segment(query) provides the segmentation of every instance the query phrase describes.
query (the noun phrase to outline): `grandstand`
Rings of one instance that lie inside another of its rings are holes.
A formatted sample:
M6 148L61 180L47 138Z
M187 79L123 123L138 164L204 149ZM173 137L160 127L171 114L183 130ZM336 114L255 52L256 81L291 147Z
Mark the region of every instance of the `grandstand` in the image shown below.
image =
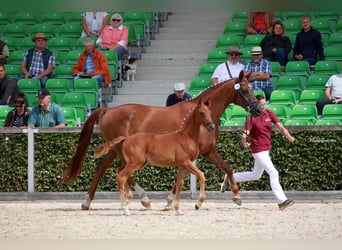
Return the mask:
M225 49L235 42L245 53L245 60L249 60L249 50L259 39L245 36L240 25L231 25L235 22L242 23L246 21L246 13L206 13L194 13L188 12L176 13L158 13L150 12L140 13L130 12L123 15L127 20L126 24L133 27L132 33L137 34L130 40L129 51L131 57L137 57L141 60L138 65L136 81L122 81L120 62L113 60L110 66L113 74L113 88L103 87L102 92L102 101L109 106L115 106L128 103L138 103L157 106L164 106L167 95L172 92L173 84L182 81L189 88L192 80L200 76L204 77L200 71L208 62L208 51L215 49ZM29 44L29 38L39 29L43 29L52 38L48 41L57 40L54 48L58 61L55 73L61 78L69 80L69 92L73 91L71 81L69 57L80 49L81 40L80 13L47 13L43 15L13 13L9 15L0 15L4 18L8 17L7 21L1 20L0 27L1 39L7 40L10 45L11 56L8 62L13 70L14 78L16 65L21 62L15 56L20 57ZM291 91L296 91L294 106L304 104L301 100L301 95L305 90L316 89L324 89L324 82L330 74L341 72L342 55L338 56L342 48L340 23L342 23L341 16L331 13L312 12L313 26L319 30L321 28L325 47L329 55L324 65L329 65L333 68L324 68L320 71L312 66L309 71L290 71L290 69L273 76L273 82L275 86L280 79L281 90L291 86L286 84L287 79L294 79L298 76L301 80L300 87L292 87ZM300 16L295 13L285 12L287 13L277 13L277 18L292 26L298 25ZM221 124L241 124L227 121L231 118L226 115L221 120ZM62 103L61 90L57 90L57 101ZM295 32L287 34L294 40ZM226 27L234 27L235 34L231 33L232 28ZM90 112L91 108L87 105L86 110ZM209 70L205 77L210 78ZM286 118L291 121L291 114ZM108 11L109 16L115 12ZM298 69L301 65L295 65ZM61 32L65 32L62 37ZM49 45L53 46L51 41ZM66 45L62 46L65 41ZM24 43L27 39L28 43Z

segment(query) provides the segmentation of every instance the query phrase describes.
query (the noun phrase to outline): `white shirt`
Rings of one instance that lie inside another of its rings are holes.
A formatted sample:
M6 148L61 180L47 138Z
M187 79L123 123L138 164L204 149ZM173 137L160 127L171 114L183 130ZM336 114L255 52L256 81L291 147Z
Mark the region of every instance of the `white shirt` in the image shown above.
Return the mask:
M222 63L218 65L212 75L211 79L216 78L218 78L218 83L220 83L231 79L227 68L225 63ZM241 71L243 71L245 66L242 63L232 64L228 61L227 61L231 74L233 78L238 78Z
M332 75L327 82L325 86L326 87L331 87L331 91L330 91L332 99L333 98L342 98L342 74L337 74L339 75Z
M101 28L103 28L103 18L109 15L108 14L107 12L86 12L82 14L84 15L86 19L86 23L91 34L92 32L97 33ZM83 30L81 36L82 37L88 36L87 35Z

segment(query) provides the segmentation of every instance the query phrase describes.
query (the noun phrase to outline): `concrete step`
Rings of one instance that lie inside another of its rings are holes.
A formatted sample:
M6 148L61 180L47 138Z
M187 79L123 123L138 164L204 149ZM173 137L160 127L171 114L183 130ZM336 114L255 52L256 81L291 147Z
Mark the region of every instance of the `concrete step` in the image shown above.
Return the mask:
M207 57L207 52L203 52L189 53L184 53L180 54L172 53L147 53L142 55L142 60L139 62L138 67L149 67L170 66L168 67L178 66L199 65L205 62Z
M147 95L135 94L137 95L131 94L127 95L122 94L114 96L114 101L108 104L109 107L121 105L131 103L141 104L155 106L165 106L167 96L165 95L157 95L159 94L153 95Z
M203 52L203 50L207 50L207 48L214 48L216 44L216 39L203 39L196 41L195 41L191 39L189 40L183 39L181 40L167 40L163 41L159 40L151 41L151 46L147 47L146 49L146 53L173 53L171 52L178 53L188 53Z
M176 67L176 66L171 68L166 66L154 67L141 67L137 68L137 71L135 79L138 81L141 80L158 80L163 79L161 80L183 79L190 79L194 77L194 76L198 74L198 66L189 65L187 66L182 66ZM172 71L171 73L170 75L170 71Z

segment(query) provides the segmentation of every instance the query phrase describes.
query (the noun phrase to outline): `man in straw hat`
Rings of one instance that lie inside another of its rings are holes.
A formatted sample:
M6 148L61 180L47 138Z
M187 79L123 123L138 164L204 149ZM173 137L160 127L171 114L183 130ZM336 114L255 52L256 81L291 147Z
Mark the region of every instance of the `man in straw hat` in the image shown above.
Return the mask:
M272 90L273 90L272 85L271 78L272 72L270 64L266 59L263 59L263 52L261 46L257 46L252 48L251 52L252 60L246 64L245 69L244 69L246 73L251 72L252 72L248 79L255 91L256 90L263 90L265 93L266 100L269 100Z
M234 78L238 78L239 75L242 70L244 70L244 66L243 64L239 62L240 57L243 53L239 51L239 48L233 44L226 53L228 55L228 59L227 62L219 64L216 68L212 75L211 80L212 84L216 84Z
M56 63L54 55L52 51L46 48L46 43L48 39L43 33L38 33L31 39L35 43L35 47L27 50L24 55L23 59L23 63L21 65L21 70L24 74L19 78L36 78L40 80L41 84L41 88L44 88L47 80L52 77L52 73Z

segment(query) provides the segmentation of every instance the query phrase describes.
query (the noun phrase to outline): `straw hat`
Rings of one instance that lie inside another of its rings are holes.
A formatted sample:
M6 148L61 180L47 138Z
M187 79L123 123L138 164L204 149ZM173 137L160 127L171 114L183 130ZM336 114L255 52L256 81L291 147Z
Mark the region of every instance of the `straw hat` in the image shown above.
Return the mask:
M45 33L37 33L35 37L32 38L33 43L34 42L38 39L44 39L46 41L49 39L43 34Z
M256 55L263 54L262 48L259 46L255 46L257 47L253 47L251 51L251 55Z
M239 51L239 50L238 46L232 45L232 47L231 45L229 49L226 53L226 54L235 53L240 54L238 55L243 55L243 53Z

